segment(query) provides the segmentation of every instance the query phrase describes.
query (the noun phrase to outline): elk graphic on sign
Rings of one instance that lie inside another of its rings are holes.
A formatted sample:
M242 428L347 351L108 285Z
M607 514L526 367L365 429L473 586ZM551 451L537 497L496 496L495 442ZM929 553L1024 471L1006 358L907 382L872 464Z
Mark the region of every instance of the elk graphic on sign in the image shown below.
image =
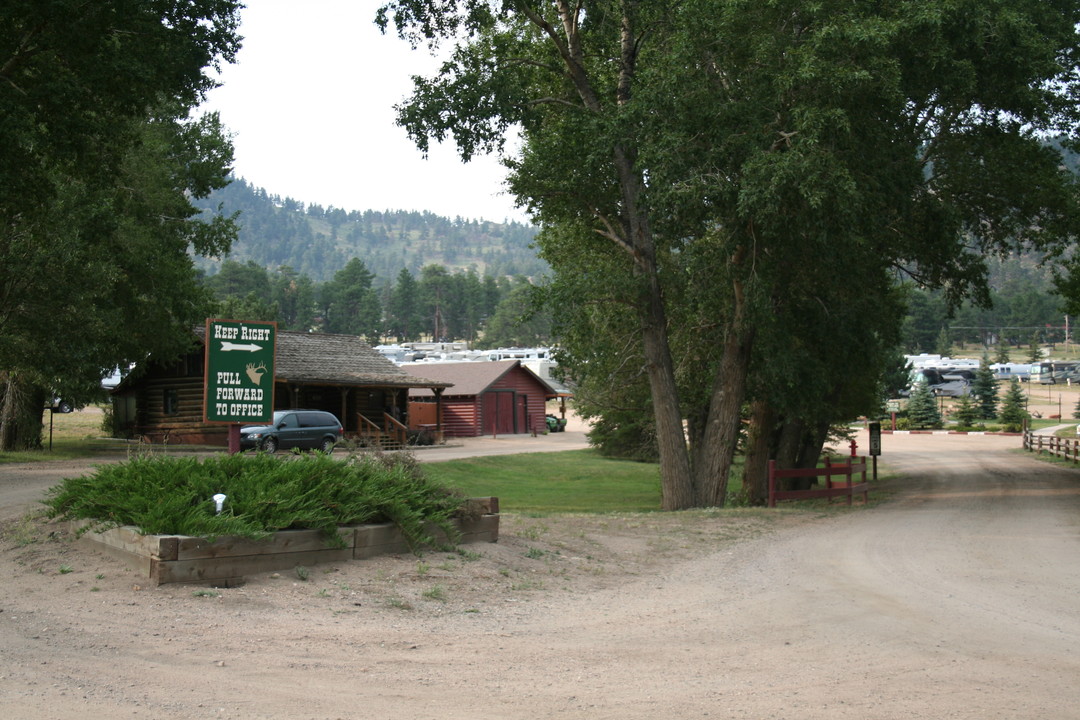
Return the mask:
M246 367L246 373L247 375L255 385L260 385L262 376L268 371L264 363L260 363L257 367L252 363L248 363Z

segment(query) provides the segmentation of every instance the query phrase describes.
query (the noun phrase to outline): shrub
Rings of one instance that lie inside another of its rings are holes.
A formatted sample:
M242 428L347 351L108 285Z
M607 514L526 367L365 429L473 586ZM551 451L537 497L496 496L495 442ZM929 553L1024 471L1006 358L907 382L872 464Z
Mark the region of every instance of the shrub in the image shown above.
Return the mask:
M599 450L602 456L650 463L657 462L659 458L659 451L653 422L650 413L640 409L628 410L623 409L613 410L609 409L592 417L593 424L587 435L591 445Z
M46 502L51 517L90 520L96 529L134 524L145 534L176 534L213 538L224 535L259 538L282 529L319 529L333 542L338 541L337 526L374 522L395 522L414 549L432 542L425 528L430 522L452 535L451 519L463 504L463 498L427 478L412 458L354 456L343 462L318 453L283 459L262 454L248 455L239 454L205 459L153 456L100 467L92 475L66 480L50 489ZM218 493L227 495L223 512L217 514L213 496Z
M407 444L414 446L429 446L434 445L435 439L435 434L426 429L414 430L407 430Z

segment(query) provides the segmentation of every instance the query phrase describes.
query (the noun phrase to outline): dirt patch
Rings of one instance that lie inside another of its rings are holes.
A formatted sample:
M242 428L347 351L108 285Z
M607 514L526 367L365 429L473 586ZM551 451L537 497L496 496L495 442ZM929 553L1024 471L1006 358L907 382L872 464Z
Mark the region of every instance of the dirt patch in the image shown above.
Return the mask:
M563 594L582 594L624 583L628 578L641 577L686 559L809 521L817 513L750 511L697 511L677 514L527 516L503 514L499 542L463 545L456 548L325 564L249 576L241 588L212 588L198 584L153 588L156 594L184 598L204 588L211 591L199 595L224 598L266 594L275 606L318 610L364 606L375 611L404 610L441 615L467 612ZM38 512L0 522L0 558L16 577L28 576L32 585L48 577L104 599L133 590L152 590L150 584L108 556L76 543L66 523L51 522Z
M890 436L883 438L882 481L871 506L610 516L503 517L499 543L415 556L391 556L254 576L242 587L222 590L178 585L154 588L103 555L73 547L61 528L24 520L7 500L26 483L0 469L0 507L8 507L0 551L1 715L24 718L470 718L692 718L1073 718L1080 703L1080 605L1080 496L1076 471L1036 461L1018 451L1016 437Z

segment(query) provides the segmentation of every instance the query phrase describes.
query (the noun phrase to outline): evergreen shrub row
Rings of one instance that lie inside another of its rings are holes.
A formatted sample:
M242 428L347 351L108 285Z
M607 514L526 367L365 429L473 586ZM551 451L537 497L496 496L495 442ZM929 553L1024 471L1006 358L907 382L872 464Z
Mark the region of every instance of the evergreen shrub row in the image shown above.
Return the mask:
M335 528L345 525L391 522L399 526L413 550L433 542L427 529L431 524L455 537L452 519L463 510L464 498L425 476L415 460L407 455L353 456L343 461L318 453L281 458L262 454L223 455L205 459L164 456L139 457L121 463L101 466L91 475L66 479L49 490L45 503L52 518L91 521L89 528L97 530L126 525L136 525L143 534L172 534L214 538L227 535L258 539L283 529L320 529L332 543L340 541ZM223 511L218 515L213 495L226 494Z

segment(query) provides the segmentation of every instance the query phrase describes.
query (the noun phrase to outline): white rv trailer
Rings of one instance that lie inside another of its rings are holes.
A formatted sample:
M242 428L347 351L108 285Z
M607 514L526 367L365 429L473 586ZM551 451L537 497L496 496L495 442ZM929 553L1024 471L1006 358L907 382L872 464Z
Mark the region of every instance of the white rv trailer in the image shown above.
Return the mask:
M1010 363L995 363L990 366L994 373L995 378L1001 380L1010 380L1014 378L1026 383L1031 377L1032 367L1031 363Z

